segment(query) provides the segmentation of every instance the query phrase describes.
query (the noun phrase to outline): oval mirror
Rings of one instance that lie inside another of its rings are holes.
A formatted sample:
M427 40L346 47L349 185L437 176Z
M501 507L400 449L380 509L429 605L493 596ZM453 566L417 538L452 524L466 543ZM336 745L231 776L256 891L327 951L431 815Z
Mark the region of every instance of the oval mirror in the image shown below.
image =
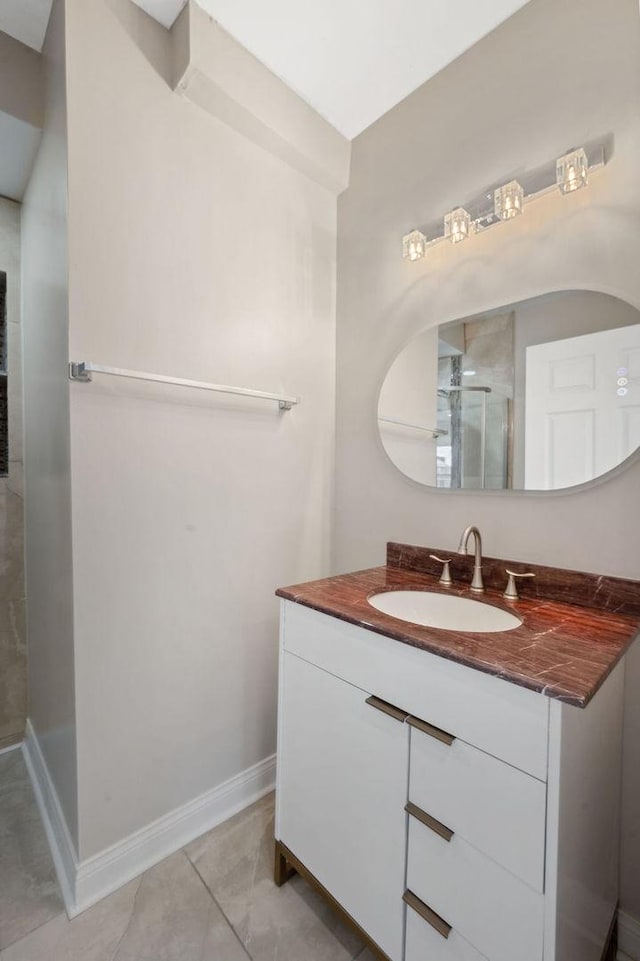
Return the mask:
M629 304L603 293L563 290L424 330L399 353L387 373L378 398L378 428L384 449L397 468L412 479L437 488L551 490L582 484L611 470L640 447L640 312Z

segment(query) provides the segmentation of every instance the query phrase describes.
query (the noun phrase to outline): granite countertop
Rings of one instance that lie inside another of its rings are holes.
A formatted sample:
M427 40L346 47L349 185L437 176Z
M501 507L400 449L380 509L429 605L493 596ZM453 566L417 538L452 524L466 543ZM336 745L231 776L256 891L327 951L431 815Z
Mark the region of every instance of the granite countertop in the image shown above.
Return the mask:
M439 566L429 559L429 553L442 553L442 548L421 548L391 543L387 549L387 565L278 589L279 596L391 638L579 707L585 707L640 632L640 582L490 558L482 559L486 590L483 595L471 595L469 587L473 558L455 555L451 566L454 583L450 588L438 584ZM366 601L371 595L388 590L426 590L474 598L518 615L524 623L509 631L486 633L463 632L420 626L380 613ZM518 581L519 601L506 601L502 595L505 565L518 572L533 571L537 578Z

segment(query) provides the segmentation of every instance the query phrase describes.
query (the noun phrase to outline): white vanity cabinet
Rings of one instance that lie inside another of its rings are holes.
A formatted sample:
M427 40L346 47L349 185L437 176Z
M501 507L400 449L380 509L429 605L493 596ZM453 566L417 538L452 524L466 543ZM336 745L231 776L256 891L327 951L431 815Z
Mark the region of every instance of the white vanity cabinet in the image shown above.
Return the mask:
M617 860L622 708L622 664L618 667L585 709L569 706L519 686L289 601L282 601L276 828L277 850L318 882L391 961L600 961L617 900Z
M285 786L280 814L287 845L342 906L391 958L402 957L403 905L397 894L403 890L405 867L405 815L408 742L403 723L368 705L363 691L291 654L284 655L282 710L285 723L282 729L279 776Z

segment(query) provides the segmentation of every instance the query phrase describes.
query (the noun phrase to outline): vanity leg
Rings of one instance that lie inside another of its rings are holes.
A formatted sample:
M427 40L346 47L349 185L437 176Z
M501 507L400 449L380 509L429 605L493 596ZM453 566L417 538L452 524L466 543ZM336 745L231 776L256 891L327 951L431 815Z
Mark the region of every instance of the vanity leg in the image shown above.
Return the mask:
M282 852L282 848L280 842L276 840L275 845L274 878L275 884L279 887L285 883L296 873L295 869L288 864L286 857Z

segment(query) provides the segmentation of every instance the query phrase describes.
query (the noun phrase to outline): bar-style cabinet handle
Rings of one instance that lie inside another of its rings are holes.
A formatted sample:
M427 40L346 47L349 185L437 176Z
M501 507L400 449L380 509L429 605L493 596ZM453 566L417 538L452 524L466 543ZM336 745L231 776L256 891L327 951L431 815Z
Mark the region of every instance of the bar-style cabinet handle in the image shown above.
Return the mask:
M448 828L442 823L428 814L412 802L408 802L405 806L405 811L437 834L449 843L454 835L454 831Z
M413 893L407 889L403 895L403 901L410 907L432 927L441 935L446 939L449 935L452 929L450 925L430 908Z
M413 716L406 716L406 722L410 725L450 747L453 743L456 737L447 732L432 725L420 719Z
M372 695L366 698L366 703L385 714L402 723L406 721L409 713L375 696Z

